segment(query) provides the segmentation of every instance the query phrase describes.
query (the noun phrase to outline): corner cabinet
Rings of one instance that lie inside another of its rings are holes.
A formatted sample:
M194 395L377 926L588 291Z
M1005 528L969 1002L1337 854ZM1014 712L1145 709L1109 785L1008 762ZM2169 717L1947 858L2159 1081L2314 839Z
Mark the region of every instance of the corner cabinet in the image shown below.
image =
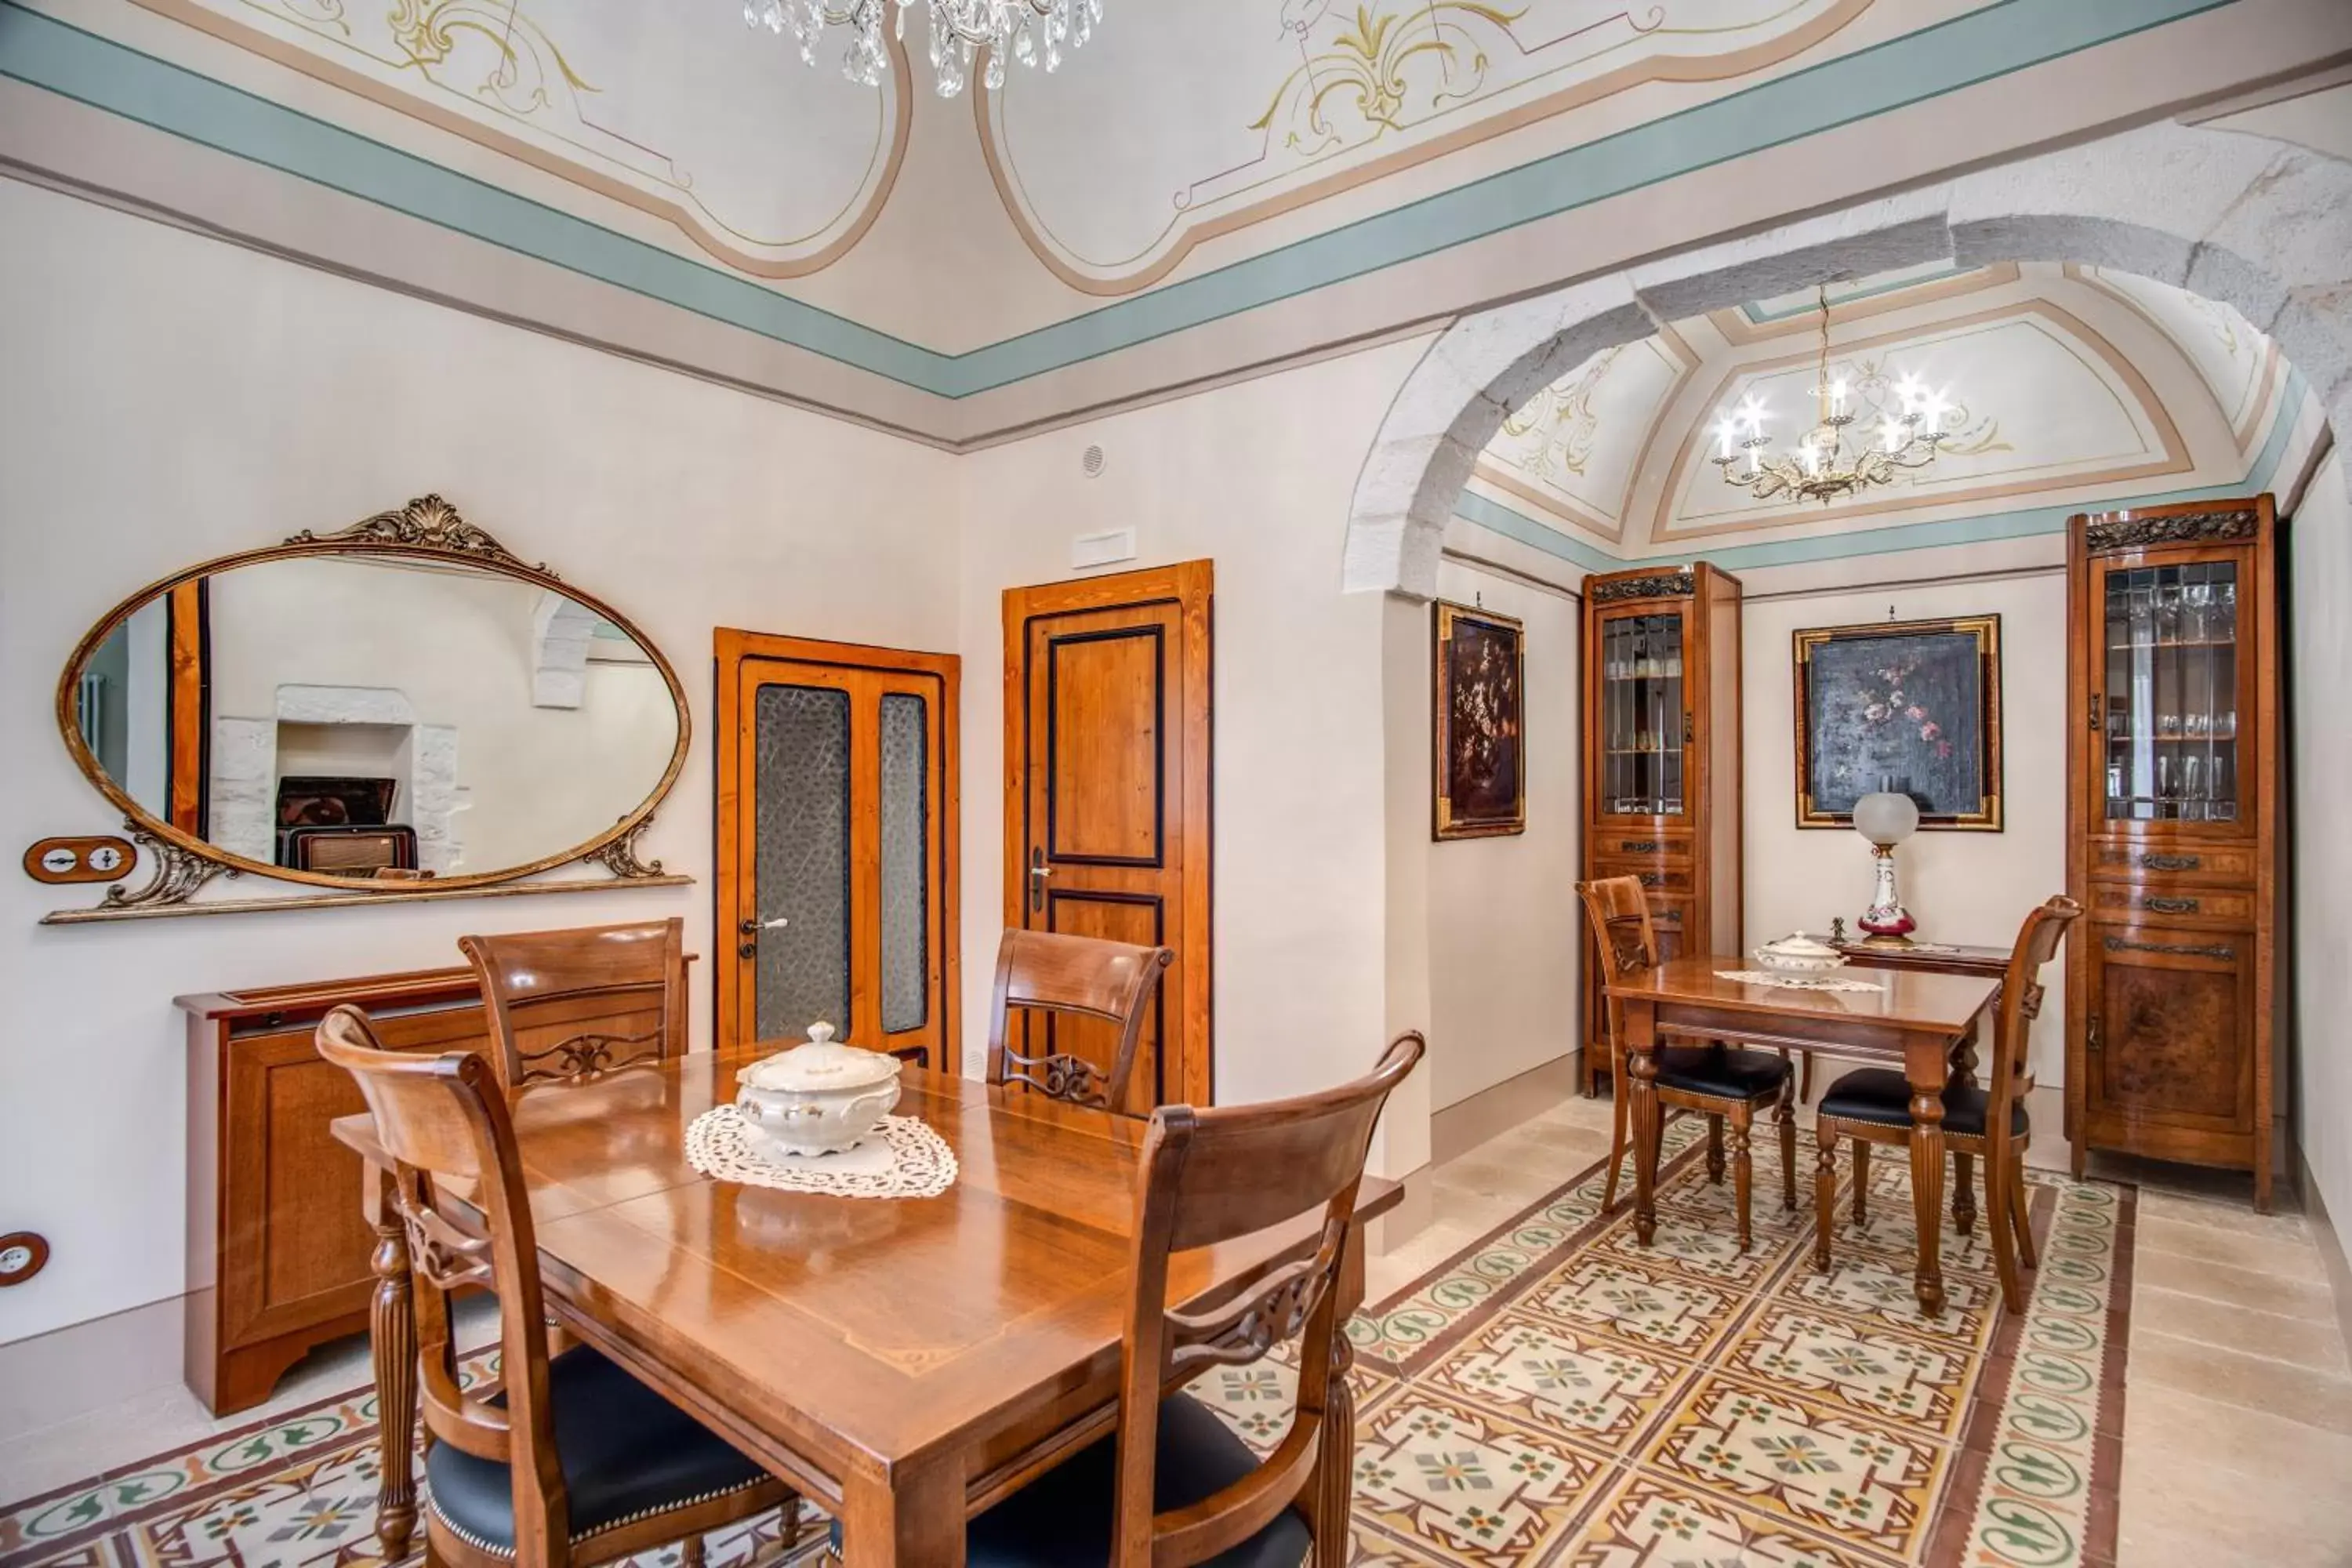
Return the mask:
M2086 911L2067 952L2067 1126L2077 1176L2092 1148L2252 1172L2257 1209L2270 1209L2273 1173L2275 901L2285 826L2281 803L2278 626L2273 501L2268 496L2073 517L2070 526L2069 890Z
M1741 950L1741 689L1740 586L1737 578L1703 564L1590 576L1583 585L1583 878L1636 876L1647 889L1663 955ZM1583 1089L1590 1096L1607 1064L1601 988L1591 933L1580 939L1584 1020Z

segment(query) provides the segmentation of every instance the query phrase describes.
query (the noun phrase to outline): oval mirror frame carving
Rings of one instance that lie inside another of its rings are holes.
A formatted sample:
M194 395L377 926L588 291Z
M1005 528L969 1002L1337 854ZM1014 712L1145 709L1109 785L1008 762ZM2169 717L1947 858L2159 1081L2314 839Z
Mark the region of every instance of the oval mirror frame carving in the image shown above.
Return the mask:
M155 905L227 911L244 904L278 909L323 902L398 901L518 883L544 871L579 862L601 864L614 879L533 884L551 891L688 880L637 859L634 843L677 784L691 742L691 717L682 685L666 656L629 618L598 597L563 581L545 563L527 563L437 495L428 494L330 533L303 531L281 542L203 561L145 585L110 608L76 645L60 677L54 710L67 752L86 777L123 816L127 827L155 860L152 883L135 893L111 887L100 911L157 912ZM245 566L307 557L377 557L474 568L554 592L593 612L626 635L659 673L677 713L677 738L666 767L649 794L612 826L583 843L520 865L476 873L388 880L342 876L264 862L229 851L160 819L109 774L85 742L80 719L80 675L98 648L141 607L188 584ZM331 890L346 898L185 902L195 891L223 873L244 874Z

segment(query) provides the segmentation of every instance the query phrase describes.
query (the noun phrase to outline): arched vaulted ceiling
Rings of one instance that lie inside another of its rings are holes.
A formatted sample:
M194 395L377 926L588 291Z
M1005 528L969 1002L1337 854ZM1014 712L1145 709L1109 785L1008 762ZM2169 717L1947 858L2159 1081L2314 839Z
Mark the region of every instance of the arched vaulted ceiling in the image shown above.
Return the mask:
M2132 275L2073 265L2012 263L1970 270L1930 264L1829 287L1829 374L1851 386L1859 416L1849 436L1870 432L1906 376L1948 397L1948 439L1934 463L1830 505L1787 496L1759 501L1716 464L1724 416L1752 400L1762 405L1772 452L1786 452L1816 421L1822 315L1811 290L1677 321L1651 337L1592 355L1517 410L1478 458L1462 513L1475 522L1502 514L1581 548L1557 552L1632 560L1724 550L1797 536L1835 534L2235 484L2252 474L2275 427L2294 422L2299 401L2275 347L2226 306Z

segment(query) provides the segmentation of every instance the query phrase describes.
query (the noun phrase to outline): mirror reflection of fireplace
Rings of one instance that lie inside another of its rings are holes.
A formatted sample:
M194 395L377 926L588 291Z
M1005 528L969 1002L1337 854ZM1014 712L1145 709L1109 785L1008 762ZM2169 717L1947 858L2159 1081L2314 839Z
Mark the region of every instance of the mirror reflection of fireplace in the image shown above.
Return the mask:
M396 780L383 777L287 774L278 783L276 863L290 868L357 877L394 878L418 875L416 834L412 826L391 822L397 789Z

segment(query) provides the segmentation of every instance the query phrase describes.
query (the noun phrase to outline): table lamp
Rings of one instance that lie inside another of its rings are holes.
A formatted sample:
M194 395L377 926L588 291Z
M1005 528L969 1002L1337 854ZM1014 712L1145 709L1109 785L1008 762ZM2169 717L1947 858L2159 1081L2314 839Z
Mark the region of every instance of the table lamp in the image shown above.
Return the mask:
M1852 818L1856 830L1874 846L1875 882L1873 902L1856 923L1865 933L1864 945L1907 947L1916 923L1897 898L1894 847L1916 831L1920 816L1916 804L1907 795L1883 792L1863 795L1855 804Z

